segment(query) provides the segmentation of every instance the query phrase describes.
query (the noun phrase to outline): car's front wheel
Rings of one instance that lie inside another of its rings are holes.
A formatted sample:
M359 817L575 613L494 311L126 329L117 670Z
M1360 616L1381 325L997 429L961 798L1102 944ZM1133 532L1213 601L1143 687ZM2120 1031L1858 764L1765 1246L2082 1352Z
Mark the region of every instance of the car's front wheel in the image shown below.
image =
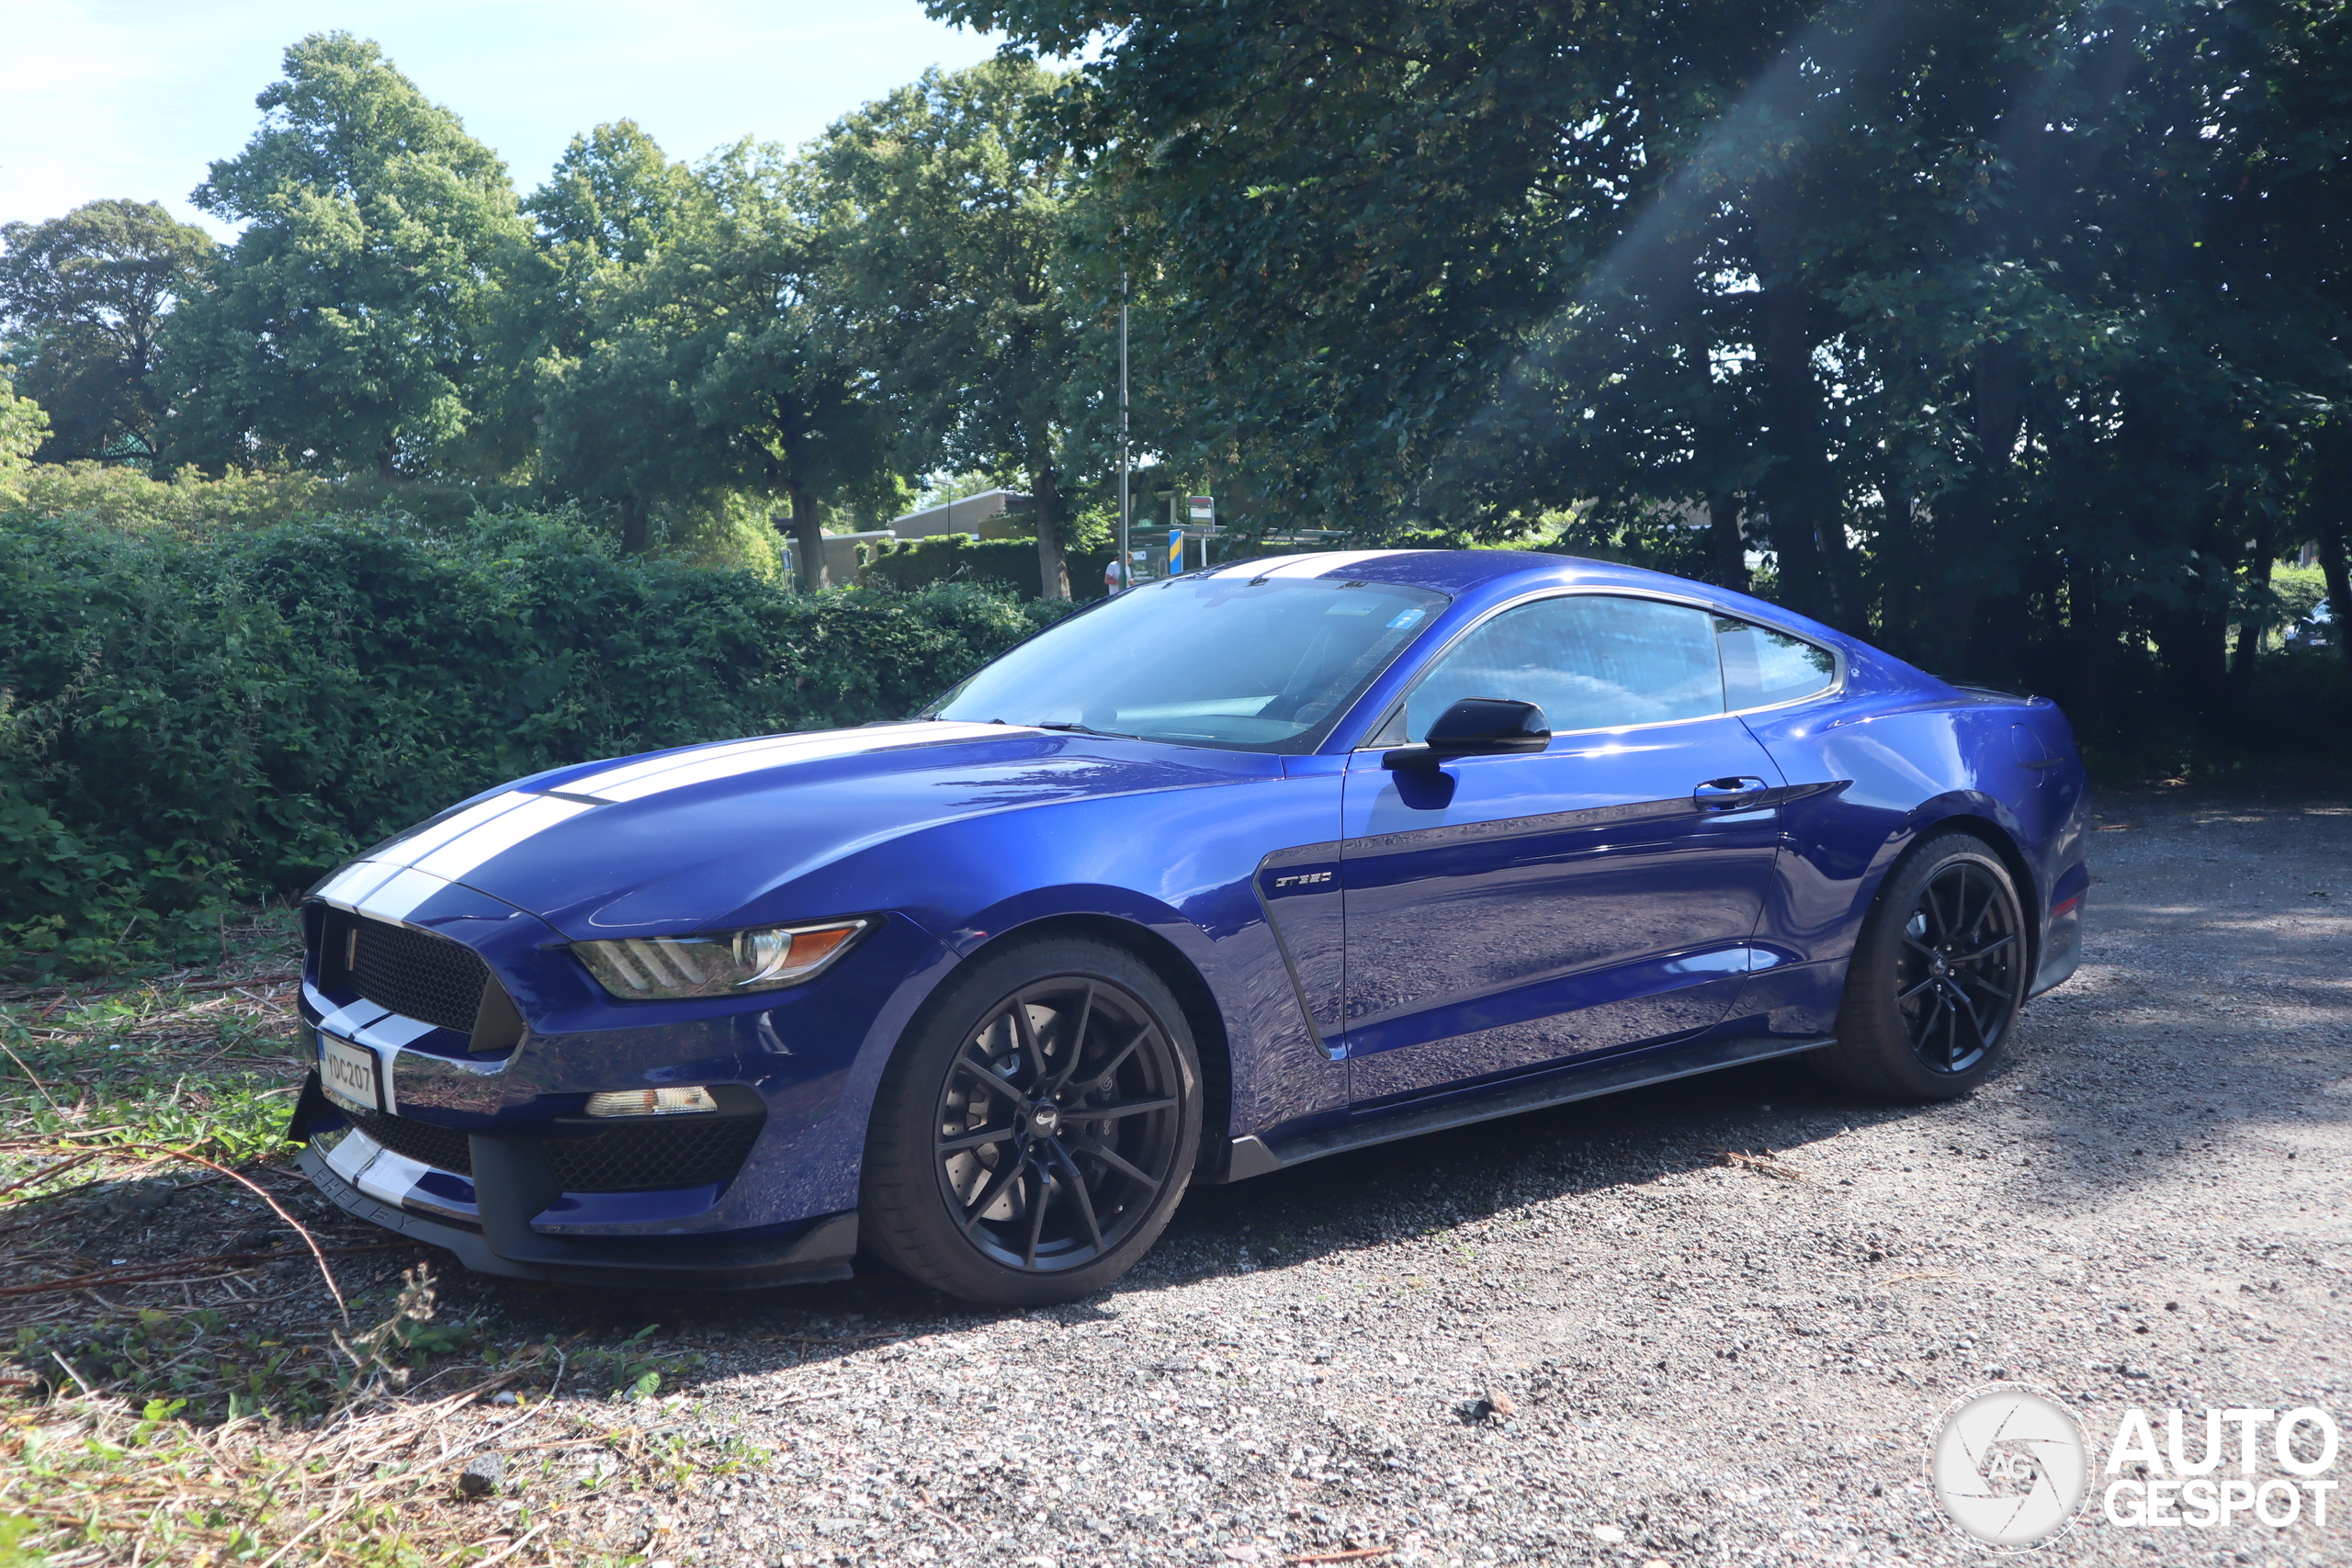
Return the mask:
M1201 1080L1194 1044L1178 1002L1156 972L1123 948L1079 938L1014 942L980 956L952 978L903 1039L878 1088L861 1177L862 1241L884 1265L962 1299L991 1306L1030 1306L1076 1299L1101 1289L1130 1269L1163 1230L1191 1177L1200 1134Z
M1822 1075L1845 1088L1892 1100L1931 1102L1968 1093L1991 1074L2008 1043L2029 984L2029 935L2014 881L2002 861L1982 839L1951 830L1923 841L1892 874L1862 927L1851 961L1834 1044L1812 1055Z

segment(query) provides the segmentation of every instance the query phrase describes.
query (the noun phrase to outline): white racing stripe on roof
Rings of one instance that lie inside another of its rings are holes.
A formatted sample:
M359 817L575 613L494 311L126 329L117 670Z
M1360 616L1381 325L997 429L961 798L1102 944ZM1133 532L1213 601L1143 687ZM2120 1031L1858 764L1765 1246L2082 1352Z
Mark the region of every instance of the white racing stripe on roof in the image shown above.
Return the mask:
M1317 558L1308 555L1291 555L1261 558L1215 567L1204 574L1210 577L1226 576L1255 577L1272 569Z
M1278 557L1221 568L1210 575L1234 575L1256 578L1296 579L1319 577L1364 561L1419 552L1400 549L1380 549L1358 551L1325 552Z

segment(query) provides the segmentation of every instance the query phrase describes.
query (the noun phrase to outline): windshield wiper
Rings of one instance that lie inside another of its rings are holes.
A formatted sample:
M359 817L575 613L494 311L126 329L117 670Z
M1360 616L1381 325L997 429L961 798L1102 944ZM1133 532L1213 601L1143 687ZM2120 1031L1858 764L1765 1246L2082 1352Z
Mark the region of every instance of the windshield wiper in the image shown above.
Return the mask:
M1065 732L1080 733L1102 737L1124 739L1141 739L1137 734L1103 730L1081 723L1059 721L1042 721L1033 724L1032 728Z

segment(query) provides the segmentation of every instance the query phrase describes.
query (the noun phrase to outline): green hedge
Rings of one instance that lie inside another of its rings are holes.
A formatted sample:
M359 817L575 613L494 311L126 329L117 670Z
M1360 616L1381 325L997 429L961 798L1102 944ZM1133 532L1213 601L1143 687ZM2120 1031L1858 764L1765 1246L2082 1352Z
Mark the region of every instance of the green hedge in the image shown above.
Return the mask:
M861 581L912 591L945 582L997 583L1032 600L1041 593L1042 571L1035 539L973 541L961 533L901 542L884 541L861 573ZM1104 573L1115 553L1115 549L1068 551L1067 562L1072 598L1080 603L1102 597L1105 591Z
M724 738L854 724L904 714L1060 611L963 584L801 595L744 572L620 558L558 519L509 516L436 533L399 516L294 523L205 541L20 513L0 517L0 964L20 972L190 955L223 902L298 889L363 846L503 779L573 761Z

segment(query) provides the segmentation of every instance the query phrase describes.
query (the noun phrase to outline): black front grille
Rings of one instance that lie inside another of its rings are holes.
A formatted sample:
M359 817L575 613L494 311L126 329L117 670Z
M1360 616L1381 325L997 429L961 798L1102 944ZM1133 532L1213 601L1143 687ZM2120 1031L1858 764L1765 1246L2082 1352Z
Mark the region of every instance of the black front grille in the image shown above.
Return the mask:
M542 1140L538 1145L560 1190L572 1192L631 1191L726 1183L739 1171L763 1125L761 1118L738 1116L709 1120L683 1118L616 1127L577 1137ZM435 1168L471 1178L472 1168L469 1134L414 1119L372 1112L353 1115L354 1123L384 1148Z
M412 1119L370 1112L353 1117L356 1126L385 1149L442 1170L469 1176L472 1168L468 1134Z
M345 967L350 985L366 999L402 1016L447 1029L470 1032L474 1027L490 972L481 958L470 950L448 939L369 919L346 917L350 922L343 934Z
M729 1181L742 1166L763 1123L757 1116L714 1119L682 1117L614 1128L583 1137L545 1141L541 1145L558 1184L565 1191L586 1192L639 1190L698 1186Z

